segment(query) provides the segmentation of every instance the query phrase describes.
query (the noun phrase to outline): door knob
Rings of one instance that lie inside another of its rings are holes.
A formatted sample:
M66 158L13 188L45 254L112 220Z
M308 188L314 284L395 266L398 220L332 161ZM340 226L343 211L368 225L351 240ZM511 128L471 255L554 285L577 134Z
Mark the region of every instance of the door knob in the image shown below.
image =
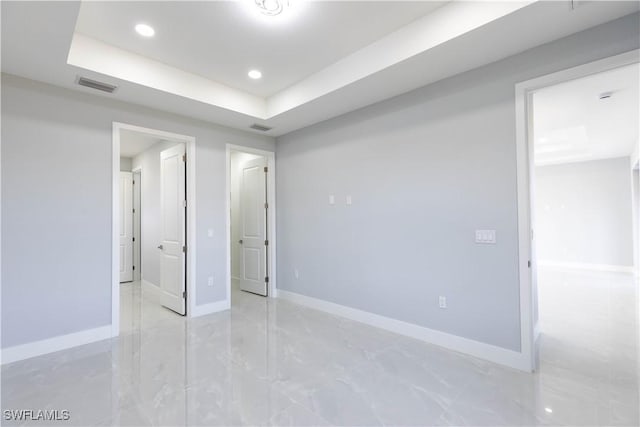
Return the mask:
M243 240L241 238L239 241L239 244L243 244Z
M163 249L163 245L161 243L157 248L161 250Z

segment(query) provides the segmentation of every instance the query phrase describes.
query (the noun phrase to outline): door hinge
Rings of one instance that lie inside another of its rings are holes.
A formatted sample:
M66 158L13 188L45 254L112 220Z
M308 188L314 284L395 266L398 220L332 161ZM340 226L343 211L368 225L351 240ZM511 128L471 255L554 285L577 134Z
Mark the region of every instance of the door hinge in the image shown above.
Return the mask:
M529 260L527 264L528 264L528 268L531 268L531 261Z
M268 167L265 166L264 168L264 172L267 173L268 171Z
M265 240L265 244L264 242L265 246L267 246L269 245L269 241L267 240Z
M133 213L135 213L135 209L136 208L132 209Z
M265 283L269 283L269 278L267 275L265 278Z
M182 296L183 299L187 298L186 297L186 291L183 291Z
M185 244L182 249L183 253L187 253L187 247Z
M135 185L135 180L134 181L133 179L132 184Z
M187 206L187 200L183 200L183 207L186 208Z
M132 269L135 270L135 264Z
M132 241L135 242L135 237L132 237Z
M186 154L183 154L182 159L183 162L186 162L187 156L186 158Z
M265 202L264 206L266 210L267 209L268 209L269 206L268 203Z

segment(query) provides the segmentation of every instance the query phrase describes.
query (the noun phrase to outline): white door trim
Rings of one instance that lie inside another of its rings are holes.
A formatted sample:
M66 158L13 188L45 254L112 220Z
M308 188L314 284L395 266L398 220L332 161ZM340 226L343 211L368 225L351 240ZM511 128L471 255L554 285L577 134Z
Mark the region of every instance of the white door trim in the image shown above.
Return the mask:
M532 277L532 269L527 265L530 261L535 269L536 261L533 257L531 213L532 209L531 202L531 172L533 165L533 144L529 143L531 136L530 122L532 111L531 106L532 94L542 88L605 71L640 62L640 50L633 50L628 52L599 60L529 80L516 84L515 89L517 172L518 232L519 248L519 274L521 326L521 351L523 359L523 365L529 367L529 371L535 371L537 356L536 350L537 326L533 324L534 314L534 301Z
M187 159L187 241L188 246L186 271L187 277L187 316L193 317L196 312L196 227L196 150L194 137L118 122L113 122L112 143L112 299L111 330L112 336L118 336L120 329L120 295L119 272L119 193L120 131L124 129L133 131L142 132L161 138L185 143Z
M268 297L277 297L277 291L276 256L277 252L276 231L276 217L277 213L276 198L276 186L275 182L276 172L275 152L241 146L230 144L226 144L226 182L225 186L226 202L226 242L227 256L226 273L227 303L230 304L231 286L231 217L230 213L231 205L230 190L231 192L231 151L237 151L254 154L261 155L266 158L268 170L267 175L267 186L268 220L268 261L269 281L267 289Z

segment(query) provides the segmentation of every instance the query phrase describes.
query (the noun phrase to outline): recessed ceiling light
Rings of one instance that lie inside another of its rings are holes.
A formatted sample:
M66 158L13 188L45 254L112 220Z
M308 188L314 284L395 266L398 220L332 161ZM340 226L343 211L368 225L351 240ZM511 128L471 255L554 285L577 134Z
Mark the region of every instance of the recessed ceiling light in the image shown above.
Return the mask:
M150 37L154 36L155 32L155 30L150 26L146 24L137 24L135 27L136 32L142 36L145 37Z
M545 407L545 411L548 413L553 413L553 410L551 408L547 407Z
M252 79L259 79L262 77L262 73L258 70L252 70L248 72L248 76Z

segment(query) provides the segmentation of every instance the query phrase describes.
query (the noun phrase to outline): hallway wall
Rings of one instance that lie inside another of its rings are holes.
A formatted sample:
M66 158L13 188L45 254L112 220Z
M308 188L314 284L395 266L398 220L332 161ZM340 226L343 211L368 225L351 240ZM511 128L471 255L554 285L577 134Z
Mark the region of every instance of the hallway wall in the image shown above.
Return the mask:
M540 167L535 167L536 198L535 231L537 256L539 263L584 264L595 266L612 266L633 267L633 238L632 195L629 161L628 157Z

